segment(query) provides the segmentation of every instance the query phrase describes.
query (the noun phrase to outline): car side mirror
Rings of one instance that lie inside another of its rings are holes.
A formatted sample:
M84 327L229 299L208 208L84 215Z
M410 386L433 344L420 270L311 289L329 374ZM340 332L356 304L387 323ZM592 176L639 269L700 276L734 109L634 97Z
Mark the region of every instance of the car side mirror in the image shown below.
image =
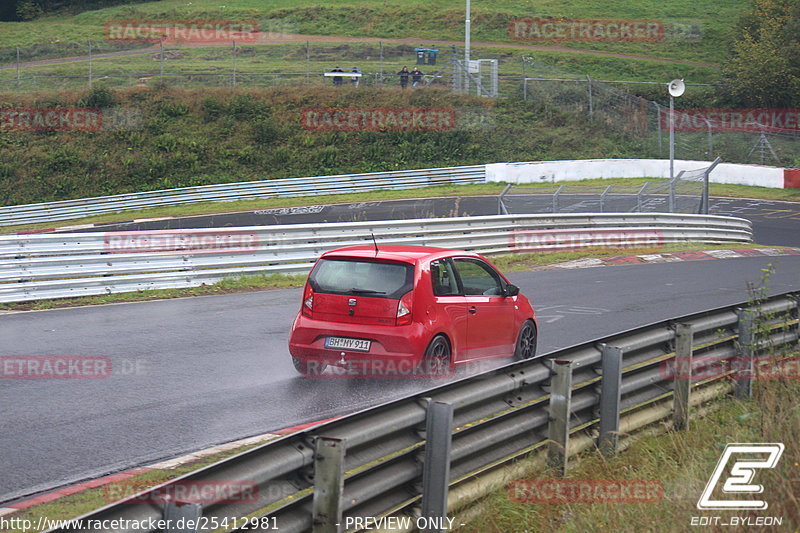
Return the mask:
M510 284L506 286L505 295L506 296L516 296L519 294L520 290L516 285Z

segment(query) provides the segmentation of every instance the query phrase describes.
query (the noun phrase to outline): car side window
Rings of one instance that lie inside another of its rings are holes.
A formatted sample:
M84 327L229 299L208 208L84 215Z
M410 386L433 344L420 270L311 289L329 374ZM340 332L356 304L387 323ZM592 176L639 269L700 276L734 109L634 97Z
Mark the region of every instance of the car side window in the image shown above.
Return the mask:
M452 296L459 295L459 289L455 273L451 262L447 260L439 260L431 263L431 277L434 296Z
M467 258L455 258L454 261L463 286L465 295L501 296L504 294L503 283L497 273L488 265L478 260Z

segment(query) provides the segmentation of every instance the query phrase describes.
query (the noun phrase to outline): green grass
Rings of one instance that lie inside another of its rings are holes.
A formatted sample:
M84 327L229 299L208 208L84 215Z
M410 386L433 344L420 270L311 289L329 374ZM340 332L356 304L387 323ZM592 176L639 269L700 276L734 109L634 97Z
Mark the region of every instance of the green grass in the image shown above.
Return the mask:
M365 74L364 83L371 86L378 81L381 65L378 44L346 44L314 43L311 47L310 61L306 59L306 43L264 46L241 45L236 58L237 85L244 87L264 86L277 83L299 84L304 83L325 84L331 81L320 77L321 73L338 65L348 68L356 64ZM499 74L504 78L523 76L522 56L533 56L543 67L537 70L528 65L524 75L562 77L566 71L572 77L583 77L587 74L596 79L625 80L667 80L680 77L692 82L719 82L718 67L689 64L677 64L551 51L532 51L519 48L473 47L473 56L499 59ZM228 86L235 66L230 45L216 48L168 48L162 65L152 51L137 55L92 59L93 82L115 87L126 87L155 83L163 66L166 83L182 87L203 86ZM16 83L17 69L0 70L0 88L11 90L57 90L82 88L88 85L88 60L80 60L50 65L23 66L19 71L20 83ZM385 83L396 84L393 74L403 66L413 64L413 46L385 44L383 70ZM186 75L180 68L200 66L217 69L214 76ZM305 74L309 72L313 78L248 76L241 73L260 73L271 72ZM422 70L429 74L437 72L448 59L450 54L445 54L438 66L423 66ZM501 84L501 91L510 92L518 83L504 79ZM73 55L86 57L88 48L69 51Z
M199 0L188 3L182 0L165 0L85 12L72 16L52 16L25 23L0 23L0 47L60 42L77 42L103 38L102 25L109 20L234 19L259 19L263 29L295 33L392 38L416 37L430 39L462 41L463 37L464 5L461 0L410 0L401 4L392 4L370 0L334 0L321 5L313 0L243 0L222 4L216 0ZM748 5L748 0L731 0L722 4L704 0L675 0L667 3L656 0L593 2L586 0L539 0L534 6L527 0L488 0L473 3L471 16L473 41L512 42L508 32L508 22L516 18L549 18L661 20L668 24L696 24L702 31L702 41L698 43L676 39L653 43L568 43L572 48L605 50L622 53L721 62L739 16Z
M796 414L800 404L800 382L794 381L764 381L756 383L754 400L738 401L728 397L719 408L701 419L694 419L685 433L671 430L662 435L633 436L633 444L616 458L605 460L593 450L581 454L578 462L573 461L567 478L578 480L644 480L661 482L666 496L659 503L569 503L535 504L510 502L507 490L499 490L481 502L482 514L458 531L483 533L537 531L572 532L595 531L647 531L680 532L691 530L691 516L721 515L726 523L733 516L783 516L783 527L774 530L796 531L800 524L800 509L798 502L800 455L795 445L800 437L800 418ZM784 442L787 449L775 470L758 471L756 482L764 486L763 498L770 504L767 511L751 512L697 511L696 503L716 464L725 445L734 442ZM534 477L541 479L553 479L553 472L542 472ZM730 526L726 531L745 531Z
M94 305L98 305L224 294L283 288L296 288L304 286L306 275L271 274L269 275L252 275L226 278L215 284L189 288L173 289L157 289L60 299L48 299L26 302L0 304L0 311L18 311L41 310ZM736 246L759 247L758 245L713 245L697 243L688 243L651 247L627 248L592 248L570 251L559 251L536 253L510 254L497 254L491 256L491 261L503 272L523 272L573 260L594 257L608 257L621 254L628 255L666 253L672 252L729 248Z

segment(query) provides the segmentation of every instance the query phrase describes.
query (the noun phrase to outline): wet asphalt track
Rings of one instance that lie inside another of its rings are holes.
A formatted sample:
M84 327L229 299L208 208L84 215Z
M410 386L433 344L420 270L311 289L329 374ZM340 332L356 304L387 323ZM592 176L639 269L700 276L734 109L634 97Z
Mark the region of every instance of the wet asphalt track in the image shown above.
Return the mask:
M269 209L231 213L133 222L114 223L75 231L119 231L249 226L330 222L347 222L367 220L389 220L438 217L494 215L498 213L497 196L467 196L385 201ZM747 218L754 223L755 242L768 245L800 246L800 203L775 201L726 198L711 198L709 213ZM512 212L547 212L551 205L550 197L538 197L526 202L520 202ZM598 202L586 200L583 207L594 206Z
M438 384L430 381L305 380L297 376L289 359L286 343L291 322L299 306L300 293L297 289L0 315L0 355L99 355L111 358L113 373L108 379L76 380L0 380L0 459L0 503L46 489L175 456L225 442L305 422L347 413ZM746 283L760 279L762 268L772 261L778 269L769 286L772 293L800 289L800 256L637 265L513 274L509 276L533 300L540 318L540 354L647 323L747 300ZM150 229L384 219L497 213L495 197L467 197L271 210L107 226L95 230ZM712 199L712 212L752 218L758 243L800 247L800 206L791 203L735 199Z
M289 327L299 305L300 291L295 289L0 315L0 355L102 355L110 357L114 371L108 379L76 380L40 380L4 379L0 385L2 471L0 475L0 501L196 450L208 446L312 420L323 419L396 398L431 385L432 381L306 380L295 374L286 347ZM540 354L646 323L747 300L746 281L757 281L765 264L773 262L778 269L770 284L771 293L800 288L800 255L640 265L511 274L510 279L532 298L540 317Z

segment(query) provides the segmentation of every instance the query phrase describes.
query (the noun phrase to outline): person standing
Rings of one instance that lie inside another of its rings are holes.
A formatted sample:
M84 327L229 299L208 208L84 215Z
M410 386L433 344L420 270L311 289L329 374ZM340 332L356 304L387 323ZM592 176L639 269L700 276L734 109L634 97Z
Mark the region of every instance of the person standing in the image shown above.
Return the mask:
M422 80L422 76L425 74L421 71L420 71L418 67L414 67L413 71L411 72L412 82L412 88L416 88L421 82Z
M333 82L334 86L341 86L343 82L343 78L340 76L334 76L333 78ZM339 72L343 73L344 72L341 68L337 66L336 68L331 71L332 72Z
M410 73L407 66L405 66L397 73L400 77L400 83L401 89L406 89L408 84Z
M360 76L351 76L351 81L354 87L358 87L360 78ZM351 73L361 74L361 72L357 67L353 67L351 71Z

